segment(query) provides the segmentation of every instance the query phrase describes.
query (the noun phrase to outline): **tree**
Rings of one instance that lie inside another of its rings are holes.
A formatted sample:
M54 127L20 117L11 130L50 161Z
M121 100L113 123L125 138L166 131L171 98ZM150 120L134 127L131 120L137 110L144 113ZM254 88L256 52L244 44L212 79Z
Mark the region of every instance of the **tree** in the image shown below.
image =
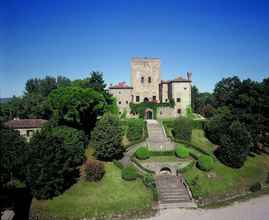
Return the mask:
M103 114L106 103L103 94L89 88L86 89L78 87L70 86L72 87L61 87L53 91L48 97L49 103L54 112L54 116L59 123L59 124L66 125L83 130L89 135L91 130L94 128L97 118Z
M24 164L25 160L24 159L24 152L26 148L26 143L24 138L20 136L18 132L14 130L7 128L3 127L0 123L0 174L1 172L0 179L0 188L4 187L4 185L14 178L22 179L23 177L23 173L21 168Z
M74 141L69 142L66 134L75 130L68 130L68 128L63 128L64 132L60 132L60 130L51 130L51 128L43 128L41 131L34 134L30 141L27 152L26 179L26 185L37 199L46 199L60 194L74 183L79 176L79 165L81 165L83 161L83 152L79 143L81 142L74 143Z
M239 168L243 166L250 152L250 148L252 147L252 139L250 134L247 130L245 126L238 121L234 121L228 128L226 134L222 135L220 142L221 147L216 151L216 156L225 164L231 167L235 168Z
M96 155L97 159L108 161L115 159L119 159L122 155L124 151L123 145L122 144L123 132L118 117L115 115L110 114L106 114L97 122L96 126L92 132L91 137L91 144L96 150Z
M222 108L218 108L212 117L206 122L205 127L206 134L209 139L214 143L216 144L220 144L220 140L223 135L227 132L227 129L234 119L233 114L232 116L231 110L227 107L220 107Z
M199 95L199 91L197 87L196 86L192 86L191 91L191 106L194 112L198 113L198 110L201 104L200 102Z
M103 73L98 71L93 71L90 73L90 77L84 78L86 79L79 80L75 80L73 83L74 86L78 86L84 88L91 88L99 92L103 92L106 86L105 82L104 84Z
M227 106L231 105L237 97L238 91L240 87L241 83L240 79L236 76L232 77L230 77L222 79L221 81L216 84L213 95L214 95L216 107Z

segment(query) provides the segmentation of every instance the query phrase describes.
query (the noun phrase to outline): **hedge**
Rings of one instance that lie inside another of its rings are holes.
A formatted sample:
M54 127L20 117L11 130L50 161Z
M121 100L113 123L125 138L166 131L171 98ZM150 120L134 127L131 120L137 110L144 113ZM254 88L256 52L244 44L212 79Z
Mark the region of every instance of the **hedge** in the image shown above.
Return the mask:
M172 131L173 136L177 139L181 139L186 141L190 141L191 140L192 130L192 120L189 119L185 117L179 117L179 118L175 120L174 125Z
M142 139L144 131L144 121L140 119L129 119L127 122L128 126L127 131L127 137L130 142L140 140Z
M138 176L138 172L137 172L136 168L131 165L128 166L122 169L122 179L127 180L125 181L129 181L136 180Z
M137 149L135 153L135 155L137 159L144 160L150 158L150 153L148 149L149 148L143 147L141 147Z
M176 149L175 153L177 157L181 158L185 158L189 157L189 151L184 145L180 145L176 147Z
M200 169L204 171L210 171L212 169L214 165L214 161L212 157L205 155L201 155L203 156L200 156L197 163L197 167Z

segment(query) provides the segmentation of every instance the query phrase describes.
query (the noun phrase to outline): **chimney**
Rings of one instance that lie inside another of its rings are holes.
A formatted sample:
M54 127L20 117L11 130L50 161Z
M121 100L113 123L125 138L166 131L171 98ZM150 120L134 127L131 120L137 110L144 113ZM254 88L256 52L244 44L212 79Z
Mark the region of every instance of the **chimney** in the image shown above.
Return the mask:
M187 77L189 81L192 81L192 72L187 72Z

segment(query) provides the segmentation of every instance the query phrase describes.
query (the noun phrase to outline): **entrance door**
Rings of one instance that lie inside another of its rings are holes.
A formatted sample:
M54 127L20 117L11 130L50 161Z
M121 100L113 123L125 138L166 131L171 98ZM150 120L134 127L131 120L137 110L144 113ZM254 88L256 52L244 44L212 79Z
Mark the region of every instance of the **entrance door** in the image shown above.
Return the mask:
M152 119L153 118L153 114L152 111L148 111L147 114L147 119Z

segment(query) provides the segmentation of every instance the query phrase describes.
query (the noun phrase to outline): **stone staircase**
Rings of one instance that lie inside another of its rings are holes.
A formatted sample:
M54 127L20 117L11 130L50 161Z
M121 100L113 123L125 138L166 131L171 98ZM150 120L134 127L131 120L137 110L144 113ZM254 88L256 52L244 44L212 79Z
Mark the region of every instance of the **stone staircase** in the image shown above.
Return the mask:
M165 135L164 131L162 127L157 120L147 120L148 137L146 141L147 145L151 148L149 149L157 151L173 150L175 146Z
M159 206L160 204L160 209L175 208L195 208L196 204L192 202L190 195L189 195L187 190L183 183L181 182L181 178L178 176L167 174L161 174L157 176L156 177L156 183L160 196L160 201Z

